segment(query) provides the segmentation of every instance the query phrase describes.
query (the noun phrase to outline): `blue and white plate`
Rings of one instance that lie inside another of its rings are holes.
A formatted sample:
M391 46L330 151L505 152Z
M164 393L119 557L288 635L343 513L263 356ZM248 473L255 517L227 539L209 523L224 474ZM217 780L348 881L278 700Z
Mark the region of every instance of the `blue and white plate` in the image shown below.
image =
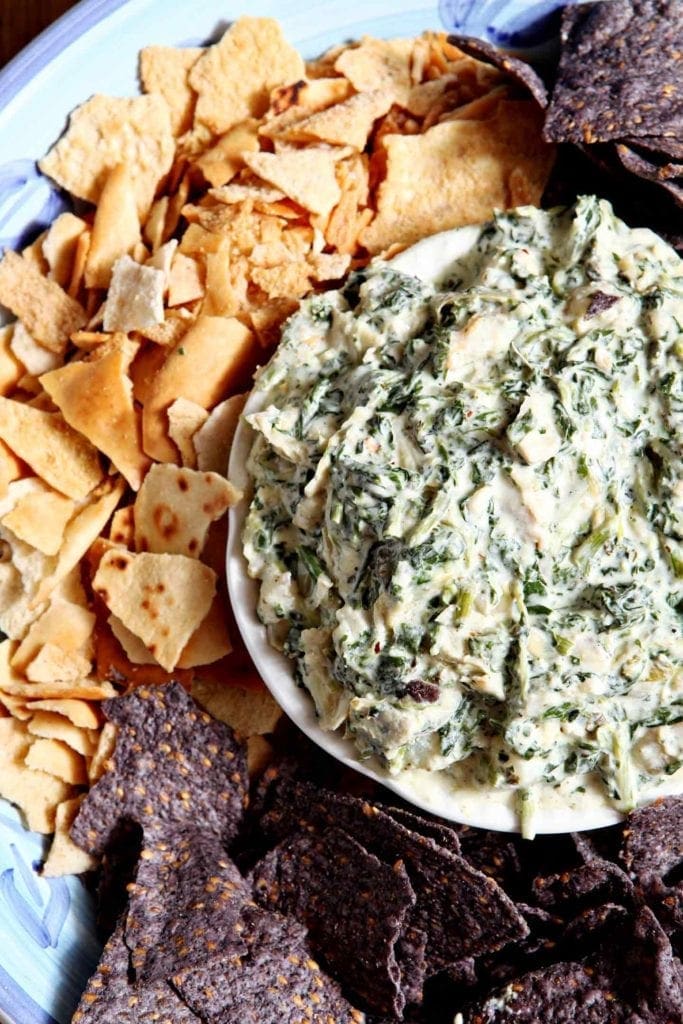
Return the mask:
M367 33L383 37L416 35L426 29L445 29L472 34L523 52L545 55L556 42L560 0L348 0L252 0L248 5L236 0L205 0L200 4L166 0L84 0L27 48L0 73L0 248L14 248L29 242L65 208L59 192L37 172L35 164L61 133L71 110L95 92L126 96L137 92L137 54L145 44L196 45L217 39L229 22L242 13L278 17L289 40L311 57L335 43ZM25 831L15 810L0 800L0 1020L12 1024L67 1024L99 954L90 896L78 878L42 879L38 870L44 853L42 838Z

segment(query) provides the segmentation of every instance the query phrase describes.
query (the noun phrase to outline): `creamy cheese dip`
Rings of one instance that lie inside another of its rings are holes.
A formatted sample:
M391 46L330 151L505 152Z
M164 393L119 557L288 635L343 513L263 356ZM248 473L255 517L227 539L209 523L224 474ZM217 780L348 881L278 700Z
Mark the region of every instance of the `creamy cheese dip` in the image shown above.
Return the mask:
M273 644L294 659L298 681L311 693L323 729L346 728L362 757L375 755L391 773L440 772L475 795L503 789L513 795L528 833L537 793L554 789L573 800L598 791L619 810L627 810L683 772L683 686L680 612L683 601L683 480L681 475L683 390L683 261L648 229L629 230L604 201L585 196L570 210L521 209L500 214L489 224L437 237L390 263L376 261L350 277L344 289L307 299L286 326L276 355L258 376L248 421L256 434L248 465L254 490L242 537L250 574L261 581L258 611Z

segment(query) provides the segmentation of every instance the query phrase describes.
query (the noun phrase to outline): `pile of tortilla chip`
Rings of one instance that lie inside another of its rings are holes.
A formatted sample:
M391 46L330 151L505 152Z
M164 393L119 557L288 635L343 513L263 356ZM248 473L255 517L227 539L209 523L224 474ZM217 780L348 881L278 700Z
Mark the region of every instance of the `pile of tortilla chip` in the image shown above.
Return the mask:
M66 131L39 166L77 201L22 252L7 252L0 262L0 301L16 319L0 330L0 623L1 795L17 803L34 830L65 834L80 796L97 778L103 756L99 703L132 685L180 680L211 710L248 734L268 734L278 714L255 680L244 650L232 651L224 571L226 511L241 496L224 477L232 438L254 367L265 361L283 321L304 294L330 286L374 254L391 253L431 232L488 218L494 208L541 200L554 149L541 140L542 104L505 70L467 55L438 33L389 41L366 38L306 63L271 19L243 17L207 49L150 46L140 54L141 95L128 99L95 95L73 112ZM69 870L69 860L54 857L48 871ZM254 759L267 757L267 746L254 747ZM84 864L74 853L72 871Z
M613 0L565 7L561 33L562 50L558 73L547 114L544 133L547 140L576 143L599 151L601 159L665 190L679 208L683 206L683 153L683 7L678 3L658 3L651 0Z
M203 712L177 683L164 687L143 687L103 706L116 740L105 772L84 801L72 833L86 854L104 854L110 882L100 898L120 911L106 929L107 946L73 1017L75 1024L152 1021L216 1024L362 1024L363 1020L393 1024L406 1019L418 1024L539 1024L680 1024L683 1014L683 969L679 958L683 939L683 798L670 798L633 812L623 825L578 836L538 837L532 844L513 836L448 824L421 813L377 803L372 792L340 792L337 765L299 737L296 758L277 759L262 777L247 808L247 753L230 728ZM123 826L131 855L123 866L119 858ZM356 777L356 788L373 785Z

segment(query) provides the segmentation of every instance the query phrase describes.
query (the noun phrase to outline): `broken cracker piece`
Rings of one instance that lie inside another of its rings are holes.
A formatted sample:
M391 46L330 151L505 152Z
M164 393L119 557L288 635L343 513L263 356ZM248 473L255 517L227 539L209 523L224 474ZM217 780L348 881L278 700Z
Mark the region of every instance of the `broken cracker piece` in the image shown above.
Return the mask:
M70 830L85 795L81 794L73 798L62 802L57 806L55 816L55 833L41 873L43 877L51 878L69 875L76 875L95 870L99 860L81 849L70 837Z
M109 288L114 263L122 256L132 254L141 239L140 223L131 172L125 164L117 164L108 174L102 188L93 223L89 249L85 265L85 283L87 288Z
M327 216L339 201L341 195L335 172L335 164L346 154L344 150L327 149L320 147L309 147L301 150L290 149L277 153L245 153L244 161L252 171L278 188L304 208L322 216Z
M0 263L0 302L12 311L23 323L32 336L51 352L64 353L70 334L83 326L87 319L85 309L56 282L46 277L30 262L15 252L7 251Z
M197 458L193 440L194 435L206 421L209 415L205 409L196 403L181 397L170 405L167 412L169 427L169 436L180 452L182 464L185 468L197 469Z
M189 73L199 57L206 53L204 49L197 47L180 48L157 45L142 48L140 52L140 76L144 93L158 93L166 100L170 113L171 127L174 135L177 136L191 129L193 119L196 95L189 83Z
M39 738L32 743L27 752L24 762L28 768L52 775L70 785L83 785L87 780L87 774L83 757L65 743L55 739L45 739Z
M141 265L127 255L118 259L114 265L111 281L104 308L103 330L127 332L153 326L164 322L164 312L163 299L166 284L164 272L151 267Z

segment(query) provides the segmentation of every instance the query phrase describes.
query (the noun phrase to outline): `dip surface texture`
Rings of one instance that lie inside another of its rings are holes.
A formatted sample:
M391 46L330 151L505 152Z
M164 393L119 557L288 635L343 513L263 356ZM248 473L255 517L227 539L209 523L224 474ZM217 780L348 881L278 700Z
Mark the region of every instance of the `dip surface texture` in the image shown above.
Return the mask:
M683 691L680 605L683 600L683 485L681 478L683 263L654 233L627 228L604 201L585 196L570 210L519 209L460 233L461 256L435 271L425 262L418 279L379 261L351 276L343 290L307 299L287 324L278 352L259 375L248 421L256 434L248 466L255 487L243 537L250 573L261 581L258 611L273 644L295 659L297 679L311 692L323 728L346 727L362 756L376 755L391 773L413 768L452 772L454 786L517 789L520 809L532 808L537 790L557 785L578 795L598 779L605 799L625 811L678 771L683 761Z

